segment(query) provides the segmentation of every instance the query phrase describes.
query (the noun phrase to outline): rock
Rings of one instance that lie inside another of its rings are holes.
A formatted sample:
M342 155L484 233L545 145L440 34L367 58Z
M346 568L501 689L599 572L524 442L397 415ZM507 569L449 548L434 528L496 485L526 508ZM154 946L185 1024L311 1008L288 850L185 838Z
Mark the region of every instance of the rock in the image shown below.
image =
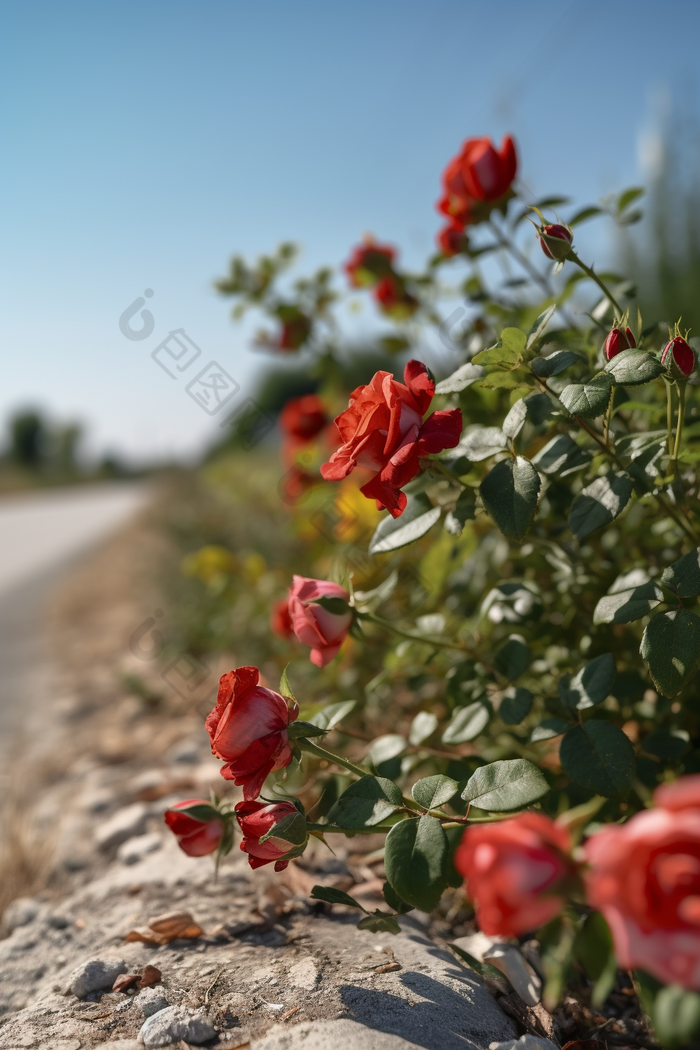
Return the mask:
M542 982L531 965L527 962L519 948L511 944L500 944L496 943L483 953L483 960L501 971L508 979L516 992L526 1005L533 1007L539 1003L541 998Z
M2 924L4 929L8 934L20 927L28 924L34 920L38 914L41 906L39 901L34 898L26 897L19 897L10 903L5 911Z
M95 835L95 842L100 849L107 850L117 847L131 837L141 834L145 829L149 811L147 806L142 802L136 802L119 810L99 827Z
M110 1040L99 1044L99 1050L143 1050L142 1044L135 1039L126 1038L124 1039L120 1039Z
M288 974L290 982L297 987L306 990L312 990L316 985L318 974L317 968L313 959L309 957L300 961L291 967Z
M247 1028L237 1028L220 1033L219 1042L216 1049L227 1050L237 1050L240 1048L248 1047L250 1043L250 1034Z
M84 999L89 993L106 989L111 989L114 982L119 975L126 972L127 964L123 959L101 958L93 958L78 966L69 976L67 982L67 993L73 994L80 999Z
M66 929L71 924L71 920L67 916L59 914L48 915L46 919L47 924L53 928L59 930Z
M170 1006L150 1016L144 1023L139 1032L139 1041L147 1048L167 1046L182 1040L195 1045L200 1045L215 1037L217 1033L207 1016L202 1011L190 1012L181 1006Z
M522 1036L517 1040L514 1039L503 1042L490 1044L489 1050L557 1050L556 1044L546 1038L526 1034Z
M150 833L133 837L128 839L120 845L117 851L117 859L122 863L128 865L137 863L150 853L154 852L162 847L162 836L157 833Z
M138 995L134 1001L141 1012L143 1018L148 1018L155 1014L165 1009L170 1005L162 990L154 987L143 989Z

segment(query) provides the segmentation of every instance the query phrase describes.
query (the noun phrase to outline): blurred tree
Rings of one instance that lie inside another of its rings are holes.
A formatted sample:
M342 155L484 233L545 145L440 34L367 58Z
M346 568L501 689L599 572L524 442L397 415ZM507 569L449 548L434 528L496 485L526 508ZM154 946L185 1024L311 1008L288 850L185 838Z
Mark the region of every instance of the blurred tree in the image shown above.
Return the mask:
M40 469L44 462L47 449L48 428L45 420L39 411L30 409L19 412L12 417L9 424L10 438L10 455L12 460L19 465L31 469Z

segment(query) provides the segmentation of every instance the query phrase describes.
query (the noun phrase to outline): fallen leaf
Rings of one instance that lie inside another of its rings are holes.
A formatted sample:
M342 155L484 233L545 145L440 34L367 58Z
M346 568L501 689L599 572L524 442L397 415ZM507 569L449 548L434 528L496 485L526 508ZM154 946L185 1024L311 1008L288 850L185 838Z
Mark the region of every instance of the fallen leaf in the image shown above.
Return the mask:
M402 969L401 965L397 962L391 962L375 968L373 972L377 974L382 974L400 970Z
M147 925L156 933L170 937L180 936L182 931L195 925L195 921L191 913L187 912L171 912L149 919Z
M115 980L112 987L112 991L119 992L124 992L138 981L139 981L139 974L120 974Z
M148 963L144 968L140 978L138 981L138 987L143 988L152 987L160 982L162 977L162 972L156 967Z

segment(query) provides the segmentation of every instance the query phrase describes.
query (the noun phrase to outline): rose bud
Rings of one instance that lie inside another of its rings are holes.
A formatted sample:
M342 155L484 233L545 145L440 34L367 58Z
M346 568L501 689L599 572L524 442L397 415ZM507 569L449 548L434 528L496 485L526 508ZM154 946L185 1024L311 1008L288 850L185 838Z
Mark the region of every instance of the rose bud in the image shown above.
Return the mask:
M568 226L557 224L550 224L542 227L538 230L538 234L543 252L549 258L556 261L562 261L568 256L573 242L573 232Z
M474 202L466 196L460 196L447 190L445 194L436 204L437 210L449 218L451 222L462 228L470 224L473 221L472 210Z
M275 634L284 639L290 639L294 634L291 617L289 611L289 602L285 598L276 602L273 606L270 618L270 628Z
M443 255L450 257L459 254L465 250L468 242L463 227L455 222L443 228L437 235L437 243Z
M311 647L310 660L318 667L324 667L336 656L348 633L354 615L348 605L350 595L344 588L330 581L323 581L294 575L289 600L289 611L293 631L299 641Z
M225 832L225 824L217 809L204 799L190 799L171 806L164 814L165 823L176 836L181 849L190 856L197 857L207 855L217 851Z
M310 319L301 313L297 313L292 317L283 321L276 348L285 352L296 351L302 347L311 333L312 323Z
M316 394L308 394L297 398L290 399L285 405L279 415L279 425L284 435L296 444L304 444L310 442L326 427L328 420L323 402Z
M274 862L276 871L284 870L292 857L301 855L308 839L305 816L291 803L286 801L272 804L254 801L245 801L236 805L235 811L243 836L240 846L241 850L248 854L250 867L254 869L263 865Z
M407 317L414 313L419 304L416 298L407 292L400 278L395 275L388 275L380 280L376 286L373 293L375 299L384 312L400 319Z
M534 930L554 918L563 908L565 901L565 885L576 871L570 856L571 844L569 832L542 813L527 812L499 823L468 826L455 855L455 867L466 879L466 891L475 908L477 921L481 930L489 936L516 936Z
M603 349L605 356L608 361L627 349L631 349L636 347L636 341L630 328L628 326L623 333L621 326L615 325L611 330L606 338Z
M396 253L392 247L379 244L369 239L367 242L355 248L344 268L349 278L351 286L356 288L372 286L385 276L391 274Z
M468 139L464 144L458 158L460 172L467 195L477 200L493 202L501 198L508 192L515 177L517 169L517 161L513 137L507 136L502 139L500 150L496 150L489 137Z
M423 417L430 407L435 391L435 385L424 364L412 359L404 368L404 383L399 382L388 372L378 371L369 384L359 387L351 394L349 407L335 419L343 443L320 469L325 480L338 481L346 477L357 467L373 470L376 474L359 490L368 498L376 500L379 509L386 508L394 518L398 517L406 506L407 498L401 489L420 472L420 457L454 447L459 443L462 427L461 409L438 410L423 421Z
M687 379L694 371L696 362L695 353L691 346L679 335L669 341L662 352L661 361L673 375L677 379Z
M661 786L654 793L655 807L636 814L624 825L611 825L589 838L585 846L585 854L590 866L585 878L588 903L601 911L611 929L618 966L626 969L640 968L665 983L700 991L700 775L694 774Z
M225 762L220 772L223 777L243 787L244 799L249 800L257 797L267 776L271 773L289 765L292 759L287 730L288 725L298 717L298 706L278 693L259 685L259 670L255 667L240 667L221 676L216 706L207 718L205 725L210 737L212 753Z

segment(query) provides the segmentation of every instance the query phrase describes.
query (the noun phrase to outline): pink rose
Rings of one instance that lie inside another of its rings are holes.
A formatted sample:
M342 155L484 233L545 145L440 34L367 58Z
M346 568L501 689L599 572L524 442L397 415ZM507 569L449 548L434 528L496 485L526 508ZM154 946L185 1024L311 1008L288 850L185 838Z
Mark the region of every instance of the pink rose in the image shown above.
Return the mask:
M466 891L475 908L477 921L481 930L489 936L515 936L534 930L554 918L564 907L564 885L574 874L574 866L570 857L571 843L568 831L540 812L526 812L505 821L468 826L455 855L455 867L466 878Z
M326 666L337 654L348 633L353 617L351 609L333 611L317 603L320 598L338 599L347 604L350 595L344 588L332 582L312 579L294 575L289 600L289 612L294 633L299 641L311 647L310 661L320 668Z
M587 841L585 849L590 868L586 875L587 899L591 905L601 911L611 929L618 964L624 968L639 967L666 983L700 991L700 774L680 778L676 783L659 787L654 794L655 808L638 813L622 826L612 825L595 834Z

